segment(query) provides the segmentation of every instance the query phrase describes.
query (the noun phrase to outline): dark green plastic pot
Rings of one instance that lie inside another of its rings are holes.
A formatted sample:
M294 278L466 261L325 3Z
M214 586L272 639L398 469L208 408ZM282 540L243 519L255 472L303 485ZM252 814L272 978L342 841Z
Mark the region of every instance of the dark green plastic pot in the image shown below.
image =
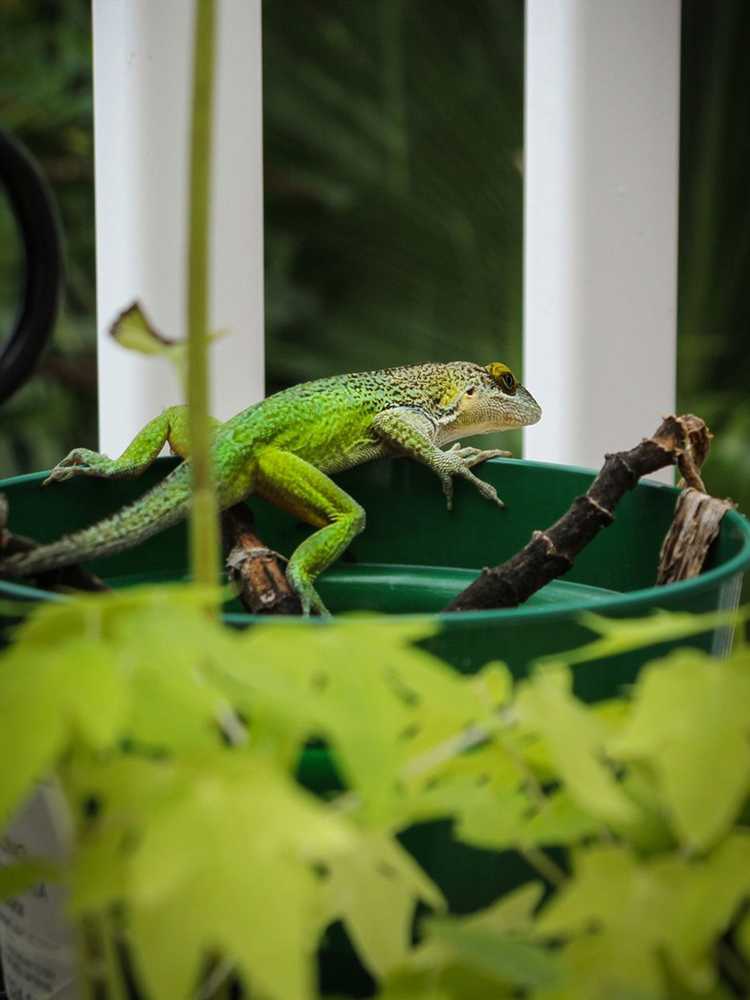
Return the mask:
M380 461L343 474L337 479L367 510L367 527L339 563L320 579L320 592L333 612L368 610L382 613L383 628L394 614L437 614L483 567L504 561L528 541L533 530L551 525L591 482L593 474L587 470L522 461L495 460L480 467L480 475L494 484L507 505L505 511L482 499L470 485L457 481L454 510L448 511L436 476L412 461ZM520 608L438 616L439 631L429 647L462 672L473 672L490 659L503 659L518 676L532 659L579 645L592 637L576 620L583 609L618 617L644 616L656 608L698 612L737 606L743 573L750 562L750 530L747 520L735 511L727 514L701 577L658 589L653 585L661 542L672 518L677 490L657 483L642 483L618 505L615 524L600 533L563 580L551 583ZM46 541L89 524L133 500L173 467L174 459L162 459L140 479L109 481L82 478L42 490L43 473L0 482L10 504L10 530ZM185 526L178 526L127 552L94 563L95 571L116 587L147 581L181 579L187 571ZM652 648L578 668L578 691L585 698L596 699L614 694L621 684L632 680L640 664L655 654ZM252 500L259 534L269 545L287 555L311 530L260 500ZM731 640L731 630L721 629L686 641L721 655ZM50 600L50 594L0 580L0 598ZM227 607L226 621L245 626L256 620L234 604ZM320 621L299 621L300 627L321 627Z
M439 611L486 566L504 561L528 541L533 530L551 525L590 484L593 474L586 470L521 461L494 461L481 466L480 475L496 486L507 507L500 511L463 482L457 482L454 511L448 512L436 477L413 463L399 460L374 463L340 476L338 481L366 507L368 524L342 561L320 580L321 595L334 612L365 610L379 612L384 629L396 614L435 614L439 630L427 645L462 672L472 672L490 659L503 659L520 676L532 659L579 645L592 637L576 620L583 609L621 618L646 615L656 608L698 612L737 606L744 571L750 562L750 529L744 516L728 513L701 577L662 588L653 587L660 545L671 521L677 490L654 483L640 484L618 507L615 523L596 538L563 581L551 584L519 609L440 615ZM91 523L134 499L172 468L174 460L164 459L137 481L78 480L41 490L42 473L0 482L10 504L11 530L46 541ZM449 823L441 822L418 826L404 833L403 841L442 889L454 912L468 912L490 903L498 894L535 876L518 855L472 849L453 840ZM95 571L116 587L149 581L181 579L186 573L186 535L183 525L161 534L138 548L92 564ZM639 666L657 652L666 652L675 642L575 668L578 694L591 700L612 696L634 678ZM367 995L370 982L336 929L322 952L321 971L326 992ZM267 544L288 555L311 529L260 501L252 500L258 531ZM325 750L309 750L301 760L300 780L322 794L336 787L337 775ZM721 655L731 640L731 630L723 628L684 641ZM60 597L0 580L0 598L44 601ZM241 626L258 621L233 605L226 608L226 621ZM335 623L297 619L300 628L335 627Z

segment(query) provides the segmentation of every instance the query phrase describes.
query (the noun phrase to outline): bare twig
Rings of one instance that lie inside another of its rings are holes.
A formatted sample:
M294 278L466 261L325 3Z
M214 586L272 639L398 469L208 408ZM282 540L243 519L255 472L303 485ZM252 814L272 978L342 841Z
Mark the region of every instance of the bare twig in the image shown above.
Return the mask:
M501 565L483 570L479 577L444 609L450 611L516 607L552 580L566 573L572 566L577 555L602 529L612 523L614 508L625 493L634 488L640 478L666 466L677 464L688 485L703 489L699 469L708 452L711 435L702 419L690 414L666 417L653 435L630 450L607 455L603 467L585 495L576 498L566 513L548 529L534 532L531 541L518 553Z

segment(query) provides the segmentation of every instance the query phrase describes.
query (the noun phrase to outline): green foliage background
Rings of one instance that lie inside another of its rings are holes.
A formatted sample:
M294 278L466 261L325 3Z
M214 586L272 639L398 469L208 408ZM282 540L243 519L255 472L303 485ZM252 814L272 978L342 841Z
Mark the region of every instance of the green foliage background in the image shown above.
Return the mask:
M521 0L381 0L376 4L343 0L287 0L263 5L265 125L267 368L269 390L325 373L458 355L519 361L521 314L523 12ZM750 33L750 7L742 0L711 4L688 0L683 3L683 78L680 223L679 406L704 415L718 435L707 475L713 492L732 495L750 510L750 401L746 394L750 364L746 343L750 310L745 278L750 269L750 190L746 182L750 143L750 67L745 55ZM88 0L0 0L0 119L37 155L56 193L67 238L67 304L51 346L34 380L0 411L0 471L5 475L50 466L74 445L96 447L90 13ZM9 218L0 211L0 324L7 327L14 307L14 246ZM634 371L648 359L633 358Z

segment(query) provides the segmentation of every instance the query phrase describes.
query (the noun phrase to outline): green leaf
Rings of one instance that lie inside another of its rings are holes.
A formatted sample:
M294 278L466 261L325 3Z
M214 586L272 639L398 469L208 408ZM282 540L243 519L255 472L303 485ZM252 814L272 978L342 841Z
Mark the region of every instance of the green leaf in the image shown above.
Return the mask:
M540 949L524 940L511 936L512 932L528 933L532 925L532 913L544 889L542 883L532 883L508 894L488 909L464 918L428 922L426 940L412 950L402 967L389 976L383 993L377 995L394 1000L398 998L444 996L454 1000L492 1000L513 995L513 987L507 981L539 976L540 951L543 965L548 956ZM484 946L487 941L493 941L491 960L487 963ZM476 949L478 941L483 953L477 958ZM510 956L510 945L521 944ZM461 939L457 948L454 944L456 933ZM499 950L493 946L499 941Z
M377 993L377 1000L453 1000L454 994L433 982L434 976L419 974L402 973L389 981L383 991Z
M431 919L427 925L429 935L449 947L459 961L496 978L501 982L523 987L538 988L553 987L560 977L560 970L556 959L542 946L512 935L504 935L477 927L465 926L461 920L445 919Z
M356 622L302 630L295 626L273 626L255 629L241 638L245 661L223 671L242 710L250 714L253 731L253 704L260 712L259 737L273 745L274 733L283 745L315 735L326 739L347 785L356 796L362 821L379 828L396 828L410 821L409 794L429 780L462 749L462 735L491 714L485 695L434 657L412 644L430 633L435 626L423 623L383 623ZM357 650L356 669L352 665L352 648Z
M520 843L531 807L528 797L523 791L517 790L494 795L481 788L472 788L471 799L457 800L458 821L456 825L456 835L460 840L478 847L500 849L511 847Z
M668 948L678 973L689 986L697 991L713 989L716 984L716 974L714 966L714 949L718 940L730 926L735 915L750 893L750 832L737 830L724 840L707 859L691 863L679 862L679 875L674 879L673 888L678 897L675 920L668 928ZM671 878L673 869L664 864L667 878Z
M675 848L677 842L670 824L668 811L653 771L648 764L630 762L621 784L623 791L638 805L638 816L632 821L611 824L614 831L642 853L655 853Z
M577 804L568 792L561 790L546 796L542 805L528 820L521 833L520 841L523 846L550 846L574 844L585 838L601 833L601 823Z
M390 838L377 834L364 834L360 837L356 851L339 855L330 862L326 886L331 919L342 918L364 963L376 977L383 978L404 963L410 951L416 904L421 899L438 909L446 907L441 893L406 851Z
M320 929L320 877L314 866L328 863L339 853L357 849L356 833L308 794L297 788L285 774L263 761L229 751L209 755L193 764L152 764L174 777L174 788L165 806L134 817L142 832L121 860L127 870L127 897L133 954L149 994L180 1000L191 995L191 985L204 958L217 953L235 964L246 984L272 1000L305 1000L312 996L312 960Z
M708 991L703 990L697 991L690 989L680 982L667 969L666 976L668 984L664 995L670 1000L736 1000L738 994L729 986L718 983Z
M506 982L500 982L495 974L486 972L474 963L461 961L450 944L442 941L432 934L414 949L404 966L388 977L383 985L383 991L377 994L378 1000L430 1000L435 997L451 1000L502 1000L519 996L518 988Z
M470 685L481 699L485 702L488 712L496 711L505 705L511 700L513 692L513 677L507 665L500 661L491 661L483 666L480 671L469 680Z
M182 383L186 383L188 342L166 337L153 326L138 302L134 302L119 315L110 328L110 334L116 342L126 349L149 356L159 356L165 358L174 364ZM225 331L218 331L208 334L208 341L214 341L225 335Z
M415 757L406 760L400 784L404 794L398 821L398 828L433 819L453 817L460 828L464 822L471 826L483 824L483 815L489 810L493 817L498 809L508 811L503 802L518 791L520 785L529 775L529 770L516 750L507 746L507 723L502 715L495 715L494 708L489 717L474 726L462 727L451 736ZM428 731L430 727L426 724L423 731Z
M747 911L736 932L736 940L737 946L744 958L746 963L750 966L750 911Z
M471 804L459 803L459 817L456 834L460 839L476 846L501 850L515 847L519 848L568 845L601 832L601 823L577 805L566 791L557 791L542 798L541 802L523 790L505 790L492 795L478 789Z
M138 743L157 748L175 750L215 746L221 741L221 723L233 714L227 695L212 681L211 666L239 656L237 638L219 624L195 613L188 607L177 605L170 609L144 606L112 619L108 624L107 632L118 653L131 693L132 707L128 723L128 735Z
M135 302L122 311L110 327L110 335L122 346L130 350L147 355L161 355L176 346L177 342L160 334L146 316L139 302Z
M550 661L561 662L571 665L614 656L644 647L681 639L707 632L721 626L733 626L745 621L750 614L750 608L737 610L708 612L702 615L689 612L668 612L657 609L650 616L637 619L608 619L591 612L580 614L579 623L602 637L576 649L536 661L540 664Z
M750 700L750 657L743 651L727 661L717 661L696 650L680 650L650 665L642 672L635 690L633 711L628 725L609 744L610 753L624 760L646 761L655 772L676 832L682 843L693 848L703 848L713 843L729 829L750 789L750 721L747 710Z
M191 584L178 583L141 586L128 588L103 594L77 594L74 600L41 604L14 632L15 644L29 650L33 647L59 647L64 639L80 638L105 640L112 637L118 630L127 632L132 613L149 611L166 618L172 613L185 612L208 620L211 608L215 606L220 593L219 588L206 588Z
M391 667L395 681L401 685L411 712L410 723L402 738L404 759L407 763L404 778L411 787L417 787L426 780L431 781L436 771L450 770L454 760L463 755L463 745L487 731L487 740L497 725L497 712L509 699L512 692L512 678L506 666L496 662L486 665L477 675L464 677L436 658L422 655L414 656L409 654Z
M82 634L96 636L114 666L118 684L127 691L127 697L118 699L128 709L126 721L127 735L137 743L156 749L178 749L215 746L221 742L223 722L235 723L229 699L214 676L216 666L245 661L237 636L205 613L214 593L188 585L160 587L143 587L98 597L95 603L88 598L78 599L64 608L41 612L19 634L19 647L33 652L74 640Z
M573 878L554 896L537 920L536 933L566 940L563 956L568 973L582 994L603 997L640 989L645 995L662 996L661 953L666 953L685 984L698 991L711 990L716 980L712 951L750 889L750 834L733 834L706 860L692 861L671 854L641 861L626 849L618 846L597 846L576 852Z
M70 906L76 916L106 909L121 902L127 896L129 872L126 861L141 832L146 817L169 808L171 802L187 793L190 771L186 768L178 772L165 764L158 764L152 759L126 754L103 757L74 757L66 768L66 786L71 802L75 804L95 803L97 807L94 819L88 819L84 810L79 818L79 833L71 864Z
M396 781L402 754L401 735L409 725L411 713L406 697L389 668L412 655L400 634L393 635L388 628L377 638L371 625L358 628L317 629L303 639L297 634L297 643L290 648L276 643L272 651L279 680L286 682L297 697L303 700L314 730L329 742L336 763L348 788L359 797L362 818L371 825L386 826L392 815L397 792ZM253 661L262 663L270 654L251 641L248 646ZM357 648L356 670L351 662L352 648ZM263 639L276 638L268 634Z
M54 765L57 758L76 737L92 748L103 749L113 744L121 734L129 703L128 692L119 674L110 649L102 642L70 639L55 648L33 649L15 646L3 658L0 665L0 702L3 706L4 721L0 731L0 759L14 762L13 767L6 768L0 788L0 826L4 825L11 813L31 791L35 781Z
M533 925L533 914L540 902L545 890L543 882L531 882L507 893L489 907L460 919L463 926L469 929L486 931L502 934L513 932L529 935Z
M538 733L545 742L551 758L565 784L570 797L589 815L611 822L626 822L638 816L636 807L625 795L603 760L606 728L593 712L573 696L570 672L564 667L550 666L537 671L532 678L521 686L516 703L516 711L522 727Z
M571 988L562 995L572 997L575 992L592 1000L629 996L649 998L662 997L661 976L657 950L663 943L662 928L675 916L673 901L665 899L646 871L640 871L633 857L621 848L607 846L576 852L574 876L552 899L537 921L537 934L568 939L561 957Z
M4 900L24 893L39 883L59 881L65 876L60 866L41 859L34 859L5 866L0 866L0 900Z

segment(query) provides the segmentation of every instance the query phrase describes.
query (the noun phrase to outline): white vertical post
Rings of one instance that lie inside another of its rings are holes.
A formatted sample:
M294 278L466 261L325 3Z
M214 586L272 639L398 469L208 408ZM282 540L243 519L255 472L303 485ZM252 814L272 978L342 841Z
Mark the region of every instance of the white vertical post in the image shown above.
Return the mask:
M680 0L526 0L524 332L524 380L544 408L543 422L525 432L525 457L599 467L605 452L632 446L675 407L680 15Z
M136 431L165 406L182 400L182 391L167 361L135 355L114 343L106 332L117 313L137 297L160 332L171 337L185 337L185 264L187 229L188 141L192 43L192 4L177 0L93 0L97 267L100 448L113 455L122 450ZM218 4L211 277L211 326L230 333L212 347L212 412L225 419L262 397L264 385L263 323L261 39L260 0L223 0Z

